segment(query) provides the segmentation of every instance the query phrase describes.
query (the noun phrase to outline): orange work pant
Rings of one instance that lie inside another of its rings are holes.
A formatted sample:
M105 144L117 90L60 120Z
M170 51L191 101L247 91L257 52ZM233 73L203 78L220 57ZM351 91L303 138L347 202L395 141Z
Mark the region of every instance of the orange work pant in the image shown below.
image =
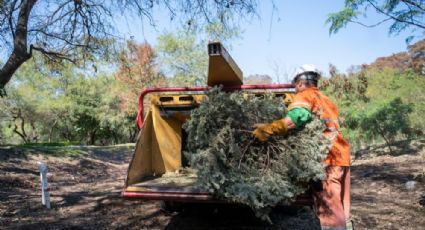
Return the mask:
M321 226L326 228L327 227L341 229L345 229L346 222L350 217L350 167L340 166L328 166L326 169L326 174L327 178L322 182L322 190L315 190L313 193L315 204L316 213L320 221Z

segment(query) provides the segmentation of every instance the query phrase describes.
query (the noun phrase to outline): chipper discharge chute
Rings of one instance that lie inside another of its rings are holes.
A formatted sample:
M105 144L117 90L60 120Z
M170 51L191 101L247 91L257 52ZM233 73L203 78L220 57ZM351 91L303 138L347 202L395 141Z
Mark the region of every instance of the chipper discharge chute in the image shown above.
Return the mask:
M133 157L129 166L122 195L126 198L135 198L180 201L200 202L204 201L215 202L213 195L195 187L196 175L192 174L176 173L183 167L187 167L187 161L182 153L185 147L186 134L182 127L186 120L190 118L190 111L198 107L210 87L222 84L223 90L230 91L242 90L247 94L261 95L271 91L277 96L282 98L282 103L289 104L293 98L294 92L292 85L288 84L253 85L243 85L243 76L242 72L222 45L218 42L208 44L209 63L208 72L208 86L196 87L185 87L151 88L142 92L139 99L139 109L137 119L137 124L140 129ZM299 199L299 203L311 202L308 199ZM145 95L150 95L149 100L147 104L145 100ZM145 113L145 107L149 108Z

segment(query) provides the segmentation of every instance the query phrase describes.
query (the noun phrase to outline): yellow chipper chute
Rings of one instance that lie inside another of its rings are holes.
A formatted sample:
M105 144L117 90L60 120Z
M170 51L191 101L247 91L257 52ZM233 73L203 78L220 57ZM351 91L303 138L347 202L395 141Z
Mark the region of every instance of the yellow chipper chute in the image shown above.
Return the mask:
M213 43L209 43L208 48L209 59L208 74L208 83L207 81L208 86L214 86L218 85L227 86L241 86L243 83L243 73L223 46L218 41Z

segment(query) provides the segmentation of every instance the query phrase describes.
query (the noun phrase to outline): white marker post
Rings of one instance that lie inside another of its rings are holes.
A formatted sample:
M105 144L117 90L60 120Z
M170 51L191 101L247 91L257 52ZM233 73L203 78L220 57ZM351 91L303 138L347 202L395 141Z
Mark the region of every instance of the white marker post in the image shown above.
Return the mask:
M47 172L48 170L46 165L42 162L38 162L39 167L41 184L42 198L42 204L46 206L49 210L51 208L50 205L50 199L48 182L47 177Z

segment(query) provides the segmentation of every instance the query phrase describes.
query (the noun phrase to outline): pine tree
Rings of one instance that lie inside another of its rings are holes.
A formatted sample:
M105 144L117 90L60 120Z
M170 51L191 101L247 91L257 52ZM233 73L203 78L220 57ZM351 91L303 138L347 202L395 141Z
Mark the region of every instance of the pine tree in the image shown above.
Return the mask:
M270 209L280 203L289 204L299 195L307 191L311 181L320 180L325 178L323 161L329 151L330 143L322 133L326 126L316 117L302 129L293 131L288 136L275 136L263 143L258 143L252 136L253 125L257 123L267 123L284 117L287 112L286 108L281 99L277 98L272 94L267 94L262 97L256 97L252 95L245 95L241 92L229 93L223 92L217 87L209 91L207 97L198 108L192 111L191 118L183 127L188 134L187 148L184 154L189 160L191 167L197 170L197 186L214 194L217 198L248 205L252 208L259 217L268 220L268 213Z

